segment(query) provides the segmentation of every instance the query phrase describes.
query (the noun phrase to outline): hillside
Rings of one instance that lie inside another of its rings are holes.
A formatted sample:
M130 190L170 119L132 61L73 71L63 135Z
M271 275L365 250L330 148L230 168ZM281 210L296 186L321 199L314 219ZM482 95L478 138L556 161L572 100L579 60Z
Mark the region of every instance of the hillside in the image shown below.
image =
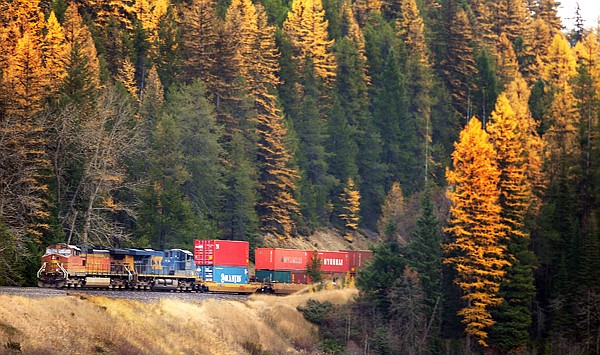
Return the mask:
M305 249L307 250L314 249L335 251L340 250L369 250L371 245L377 244L380 240L378 236L373 234L368 236L362 233L357 233L353 235L352 242L345 238L339 231L332 229L324 229L315 232L308 236L301 236L294 238L290 238L282 241L270 234L262 237L260 241L261 246L266 247L273 247L295 249Z
M40 298L0 295L0 353L22 352L28 354L75 354L104 353L127 354L281 354L316 353L318 341L315 327L305 320L295 307L305 304L308 298L340 304L347 302L357 294L355 288L281 297L261 295L253 295L247 301L211 300L200 302L187 302L165 299L156 302L144 303L136 301L78 294L62 297Z

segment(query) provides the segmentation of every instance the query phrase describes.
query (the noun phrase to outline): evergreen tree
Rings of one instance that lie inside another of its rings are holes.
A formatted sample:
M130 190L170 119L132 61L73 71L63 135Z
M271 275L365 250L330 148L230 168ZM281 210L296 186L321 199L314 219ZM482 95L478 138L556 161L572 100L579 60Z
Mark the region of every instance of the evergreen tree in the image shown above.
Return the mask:
M243 138L239 133L235 133L232 138L231 145L231 151L228 157L225 181L228 188L224 192L219 219L222 236L227 239L238 240L249 240L257 233L259 220L255 210L258 198L256 194L256 172L251 161L248 157L244 147Z
M322 267L321 265L322 261L319 257L317 249L311 253L311 256L306 266L306 275L310 277L311 283L320 283L323 279L323 275L321 271Z
M446 179L452 188L449 226L446 230L451 239L444 247L446 253L444 263L452 266L456 271L456 277L454 281L462 291L461 299L466 303L458 313L466 327L467 341L469 345L471 337L479 346L488 347L488 329L495 323L491 315L491 308L501 303L502 299L498 295L500 281L505 274L505 267L510 265L505 255L505 248L501 243L504 233L500 214L501 210L499 203L500 191L497 187L500 175L496 162L496 153L478 119L472 118L460 135L460 140L455 145L455 150L452 156L454 170L447 169Z
M184 157L182 144L181 129L177 123L176 118L169 114L163 114L158 120L152 134L152 145L147 159L150 166L148 173L149 185L140 195L142 206L138 220L138 232L141 238L140 243L160 249L188 245L198 236L197 227L191 203L182 190L183 185L192 177L184 164Z
M195 79L191 84L170 89L166 106L168 111L174 118L180 130L182 163L189 175L188 179L182 183L181 188L196 217L200 235L216 235L216 223L218 202L224 189L222 160L225 154L220 142L222 138L222 128L217 125L212 106L206 97L206 89L204 83L199 79Z
M481 117L484 125L485 126L494 107L498 93L498 87L496 75L496 69L493 64L494 60L485 47L476 58L477 73L476 84L476 90L473 94L473 111L476 116Z
M409 265L419 274L425 298L424 302L426 306L426 319L431 328L429 335L434 344L438 341L440 336L441 311L443 299L441 282L442 266L442 231L440 227L438 219L435 213L432 198L432 186L430 183L425 189L422 199L421 212L417 220L415 229L412 234L411 242L407 246L407 257Z

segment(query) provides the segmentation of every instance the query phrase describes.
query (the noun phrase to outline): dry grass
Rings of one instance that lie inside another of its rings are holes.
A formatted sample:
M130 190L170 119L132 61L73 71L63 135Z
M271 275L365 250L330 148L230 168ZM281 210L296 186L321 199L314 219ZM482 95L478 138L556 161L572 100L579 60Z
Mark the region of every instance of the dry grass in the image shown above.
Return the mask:
M254 295L244 302L212 299L195 303L170 300L148 303L95 296L71 296L35 299L13 296L0 295L0 353L55 354L79 354L102 353L125 354L317 354L316 330L295 308L310 299L340 303L349 302L356 294L356 289L343 289L300 294L284 297Z

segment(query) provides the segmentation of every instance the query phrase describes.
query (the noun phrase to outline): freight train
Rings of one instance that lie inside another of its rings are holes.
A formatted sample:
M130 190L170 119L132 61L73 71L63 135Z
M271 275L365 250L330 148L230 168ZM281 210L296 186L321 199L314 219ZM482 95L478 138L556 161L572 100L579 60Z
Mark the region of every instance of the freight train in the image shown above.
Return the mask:
M272 248L257 248L255 252L255 273L249 274L249 243L241 241L213 240L195 240L193 252L180 249L161 250L122 248L103 249L62 244L49 246L42 258L42 264L37 274L39 286L55 288L69 287L74 288L103 288L110 289L196 291L247 293L261 292L280 293L291 293L305 287L312 281L305 273L306 266L314 252L317 252L321 262L321 270L326 277L354 276L372 256L371 251L319 251Z

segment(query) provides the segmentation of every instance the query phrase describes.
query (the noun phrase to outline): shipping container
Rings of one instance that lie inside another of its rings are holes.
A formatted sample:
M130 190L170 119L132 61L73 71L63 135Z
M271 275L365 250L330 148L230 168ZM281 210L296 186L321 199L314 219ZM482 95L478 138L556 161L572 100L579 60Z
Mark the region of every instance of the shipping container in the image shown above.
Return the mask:
M194 260L197 265L211 265L228 266L247 267L249 259L249 243L245 241L213 240L194 240Z
M308 275L306 275L305 271L291 271L291 283L298 284L308 284L310 283L310 279Z
M350 271L349 266L348 253L340 251L318 251L318 255L321 260L321 271L324 272L344 273Z
M373 255L372 251L368 250L345 250L348 254L350 273L354 273L364 268L366 264L366 262L372 259Z
M289 283L293 282L292 281L291 271L273 270L256 270L256 278L261 282L268 282Z
M309 259L309 252L305 250L284 249L276 248L257 248L255 252L255 266L257 270L295 270L302 271L306 269L306 265Z
M202 278L205 281L211 281L219 283L234 284L248 284L248 267L224 266L197 266L196 270L197 272L197 276Z

